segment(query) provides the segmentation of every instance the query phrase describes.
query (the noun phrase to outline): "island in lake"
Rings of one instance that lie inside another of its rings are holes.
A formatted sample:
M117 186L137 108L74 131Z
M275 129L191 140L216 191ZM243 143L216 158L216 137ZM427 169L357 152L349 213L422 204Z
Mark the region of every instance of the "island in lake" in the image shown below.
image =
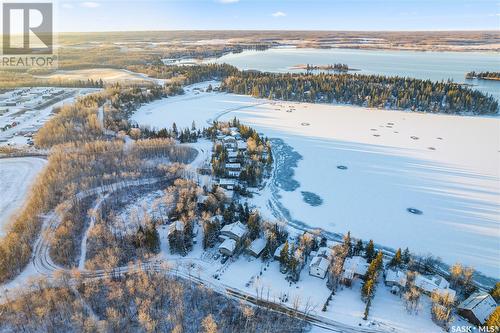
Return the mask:
M500 79L500 72L488 72L490 71L484 72L477 72L474 71L466 73L465 79L470 79L489 80L494 80L499 81Z

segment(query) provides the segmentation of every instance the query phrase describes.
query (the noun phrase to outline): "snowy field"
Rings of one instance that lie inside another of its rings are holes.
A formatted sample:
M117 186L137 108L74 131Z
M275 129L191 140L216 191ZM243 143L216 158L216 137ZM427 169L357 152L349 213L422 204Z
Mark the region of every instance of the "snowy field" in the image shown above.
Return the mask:
M45 165L47 161L41 158L29 157L13 158L0 159L0 218L0 238L5 234L5 227L13 213L22 206L26 197L28 191L35 177L38 173Z
M48 75L40 75L35 77L44 79L55 80L78 80L87 81L88 79L96 81L102 80L107 83L111 83L131 81L135 83L140 83L146 81L155 83L163 80L157 80L140 73L137 73L122 69L104 68L97 68L93 69L69 70L60 70Z
M439 255L448 265L459 261L495 278L499 277L498 257L500 253L500 120L496 118L437 115L375 110L360 107L317 104L277 102L236 95L200 92L191 87L185 95L161 100L142 107L132 118L140 124L158 128L171 126L174 121L178 127L190 127L193 119L199 128L215 119L225 120L236 117L272 138L280 138L298 154L297 167L292 168L296 187L281 185L273 192L267 189L254 199L265 213L268 201L274 196L287 211L292 220L314 228L322 228L328 231L344 233L350 230L355 237L373 239L376 243L394 248L409 247L414 253ZM313 206L304 201L303 192L309 192L321 198L322 205ZM281 157L280 168L293 167L293 161ZM421 215L408 213L408 207L422 211ZM345 165L345 170L337 169Z

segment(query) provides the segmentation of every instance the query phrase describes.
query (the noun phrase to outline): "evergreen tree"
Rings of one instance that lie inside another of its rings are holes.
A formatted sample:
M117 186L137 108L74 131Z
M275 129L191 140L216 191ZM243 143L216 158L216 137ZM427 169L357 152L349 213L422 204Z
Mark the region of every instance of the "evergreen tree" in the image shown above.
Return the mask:
M401 250L399 247L394 256L389 263L389 267L400 267L402 263L402 255Z
M408 265L410 261L411 257L411 256L410 252L408 248L405 248L405 249L402 254L401 258L404 265Z
M354 245L353 254L356 256L358 256L362 254L364 249L363 245L362 240L358 240L355 246Z
M373 240L370 240L365 250L365 257L369 264L370 264L375 257L375 252Z
M290 260L289 255L289 245L287 240L285 243L285 244L280 253L280 265L285 268L288 268Z

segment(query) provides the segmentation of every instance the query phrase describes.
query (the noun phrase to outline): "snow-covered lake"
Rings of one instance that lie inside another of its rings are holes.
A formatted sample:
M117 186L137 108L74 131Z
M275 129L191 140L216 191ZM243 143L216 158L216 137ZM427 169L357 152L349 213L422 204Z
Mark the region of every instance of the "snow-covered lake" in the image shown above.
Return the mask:
M4 236L5 230L4 228L9 221L9 218L22 206L26 198L29 189L35 177L38 173L45 165L47 161L43 159L34 157L26 157L22 158L12 158L0 159L0 237Z
M395 111L383 111L351 106L279 102L229 94L195 92L192 86L186 95L162 100L142 107L132 118L140 124L158 128L171 126L174 121L178 127L190 127L193 119L199 128L216 119L226 120L236 117L272 138L280 138L301 156L294 171L293 178L300 186L291 192L279 187L280 203L289 211L292 218L314 228L343 233L350 231L356 238L373 239L376 243L394 248L408 246L413 253L438 255L447 263L461 262L495 278L500 276L498 261L500 250L500 119L488 117L470 117L424 114ZM302 191L314 193L322 199L322 205L312 206L304 201ZM270 194L264 192L254 200L261 204L263 210ZM415 208L422 211L421 215L408 213L407 208ZM343 170L336 168L341 165L348 168Z

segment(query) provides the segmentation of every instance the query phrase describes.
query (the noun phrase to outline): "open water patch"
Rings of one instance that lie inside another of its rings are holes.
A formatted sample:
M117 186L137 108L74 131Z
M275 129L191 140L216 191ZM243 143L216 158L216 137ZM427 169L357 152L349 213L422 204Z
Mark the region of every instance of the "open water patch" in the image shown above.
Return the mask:
M323 204L323 200L320 196L315 193L306 191L301 191L301 193L303 197L304 202L305 202L311 206L315 207Z

